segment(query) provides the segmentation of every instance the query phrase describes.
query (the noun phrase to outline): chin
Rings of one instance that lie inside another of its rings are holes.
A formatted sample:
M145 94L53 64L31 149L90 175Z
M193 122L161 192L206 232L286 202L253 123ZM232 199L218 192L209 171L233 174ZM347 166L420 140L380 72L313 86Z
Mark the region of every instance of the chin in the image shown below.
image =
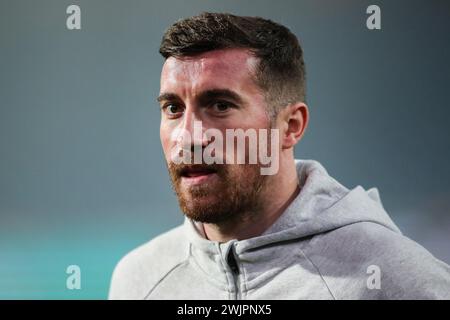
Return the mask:
M197 199L195 200L183 202L185 203L180 206L182 210L187 217L196 221L206 223L213 223L221 220L220 203L219 201L201 200Z
M190 198L187 203L187 207L189 208L191 212L204 212L208 210L209 209L218 207L220 204L214 196L210 196L206 197L202 197L200 200L198 197L194 198Z

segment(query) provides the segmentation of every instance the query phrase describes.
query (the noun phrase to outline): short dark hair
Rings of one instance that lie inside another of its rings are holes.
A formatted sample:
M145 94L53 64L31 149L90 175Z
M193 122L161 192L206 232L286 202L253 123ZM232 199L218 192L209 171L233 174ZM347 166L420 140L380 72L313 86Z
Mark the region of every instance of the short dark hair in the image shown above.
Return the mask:
M199 15L180 20L167 29L162 39L159 51L164 58L187 56L192 56L209 51L230 48L246 48L260 59L254 76L257 83L265 94L266 101L276 115L279 109L291 103L305 101L305 68L302 49L296 36L286 27L272 21L258 17L237 16L225 13L214 13L204 12Z

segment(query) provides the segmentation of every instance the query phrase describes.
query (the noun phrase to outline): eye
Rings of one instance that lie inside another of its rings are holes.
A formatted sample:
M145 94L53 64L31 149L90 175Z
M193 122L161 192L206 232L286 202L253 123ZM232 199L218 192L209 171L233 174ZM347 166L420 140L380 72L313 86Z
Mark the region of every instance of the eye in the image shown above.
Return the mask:
M164 113L168 116L172 118L179 116L184 110L185 109L181 106L177 104L171 103L168 104L163 106L162 108Z
M213 103L211 107L213 110L219 113L224 113L233 108L234 106L234 105L228 102L224 101L218 101L214 103Z

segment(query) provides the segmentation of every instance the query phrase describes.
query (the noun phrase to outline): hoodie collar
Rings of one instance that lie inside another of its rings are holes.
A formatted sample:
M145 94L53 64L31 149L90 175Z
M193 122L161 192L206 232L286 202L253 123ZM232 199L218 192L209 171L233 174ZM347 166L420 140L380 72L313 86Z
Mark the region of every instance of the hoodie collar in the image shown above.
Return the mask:
M262 235L244 240L231 240L226 243L220 243L206 239L201 224L185 218L185 230L192 247L211 257L219 255L225 260L230 249L234 248L237 256L251 249L283 241L301 238L328 231L350 224L358 222L368 221L380 224L396 232L400 232L383 208L377 188L373 188L367 191L360 184L350 191L329 175L324 167L317 160L296 160L296 165L301 191L280 217Z

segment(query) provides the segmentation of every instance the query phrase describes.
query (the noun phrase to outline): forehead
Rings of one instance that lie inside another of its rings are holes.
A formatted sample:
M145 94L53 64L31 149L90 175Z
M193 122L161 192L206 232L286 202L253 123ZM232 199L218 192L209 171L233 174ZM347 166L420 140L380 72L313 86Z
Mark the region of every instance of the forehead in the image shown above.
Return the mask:
M245 49L225 49L223 50L216 50L190 57L179 57L181 58L169 57L164 63L161 75L161 91L192 90L203 90L209 88L233 88L236 90L256 90L257 88L253 78L254 71L259 59L255 57Z

